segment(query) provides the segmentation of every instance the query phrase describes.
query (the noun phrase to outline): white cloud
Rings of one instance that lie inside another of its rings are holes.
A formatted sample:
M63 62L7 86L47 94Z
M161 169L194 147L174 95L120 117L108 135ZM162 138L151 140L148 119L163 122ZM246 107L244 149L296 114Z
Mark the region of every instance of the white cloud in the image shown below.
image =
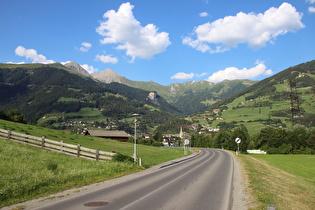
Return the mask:
M191 79L196 75L193 73L189 73L189 74L181 72L177 73L170 78L173 79L180 79L182 80Z
M96 55L96 59L104 63L111 63L116 64L118 61L119 60L115 57L110 56L112 55Z
M121 4L117 12L113 10L107 11L103 16L106 20L100 23L100 26L96 30L96 32L105 37L101 42L103 44L118 44L117 49L122 50L126 50L126 54L132 57L132 61L136 58L150 58L156 54L163 52L171 43L169 40L168 33L164 32L158 33L158 28L153 24L149 24L143 27L141 25L139 21L134 18L132 10L134 6L128 2Z
M238 44L245 43L254 48L260 48L265 46L267 42L273 42L277 36L285 34L289 32L294 32L306 26L301 21L303 14L296 11L296 10L290 3L284 3L278 8L273 7L262 13L257 14L253 13L246 14L240 11L236 16L227 16L222 19L220 19L200 25L196 27L193 34L197 37L195 40L190 36L183 38L183 43L203 52L217 53L226 51L233 47L237 47Z
M309 12L314 13L315 13L315 7L309 7L308 10Z
M206 12L202 12L200 13L199 14L200 17L206 17L210 15Z
M311 4L315 3L315 0L307 0L307 2L311 3Z
M91 43L83 42L81 43L81 47L78 49L83 52L88 52L89 50L92 46L92 44Z
M27 49L21 46L18 46L15 50L15 54L19 56L26 57L27 59L31 59L33 63L46 63L44 64L50 63L54 63L54 61L52 60L48 60L44 55L38 54L37 55L37 51L33 49Z
M212 74L207 80L210 82L216 82L214 83L220 82L224 80L244 79L252 79L262 75L270 75L272 74L272 70L268 69L267 68L264 64L264 63L259 61L255 67L248 69L247 68L239 69L235 67L229 67L223 70L221 70Z
M200 73L202 74L197 74L194 76L198 77L202 77L208 74L209 73Z
M16 63L12 62L5 62L8 64L25 64L25 62L20 62Z
M80 66L83 68L91 74L92 73L98 72L98 69L93 67L94 66L89 66L88 64L84 64Z

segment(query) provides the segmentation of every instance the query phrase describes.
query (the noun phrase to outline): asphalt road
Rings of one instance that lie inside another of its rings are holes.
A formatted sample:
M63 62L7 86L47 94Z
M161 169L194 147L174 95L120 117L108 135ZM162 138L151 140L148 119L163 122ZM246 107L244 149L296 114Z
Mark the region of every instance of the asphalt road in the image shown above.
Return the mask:
M38 208L39 209L49 209L53 210L66 209L76 210L83 209L110 209L143 210L166 209L195 210L212 209L219 210L231 209L232 204L233 176L233 158L228 152L220 150L206 149L202 149L203 153L187 160L163 166L149 173L116 184L91 191L78 196L72 197Z

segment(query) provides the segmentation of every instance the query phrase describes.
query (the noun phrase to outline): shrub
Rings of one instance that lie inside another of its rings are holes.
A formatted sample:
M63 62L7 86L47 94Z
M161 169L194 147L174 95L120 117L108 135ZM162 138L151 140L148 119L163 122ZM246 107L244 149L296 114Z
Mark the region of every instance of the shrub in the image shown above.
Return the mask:
M118 162L128 162L133 163L134 161L132 157L126 155L120 154L122 153L117 153L115 156L114 155L112 160Z

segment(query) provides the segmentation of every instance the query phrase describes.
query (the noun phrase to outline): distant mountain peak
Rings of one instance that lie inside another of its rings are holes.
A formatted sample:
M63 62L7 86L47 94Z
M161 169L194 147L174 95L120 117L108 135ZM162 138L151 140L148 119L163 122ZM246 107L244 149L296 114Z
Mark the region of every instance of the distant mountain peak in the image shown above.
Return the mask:
M90 74L94 77L94 78L103 82L108 83L115 82L120 83L124 83L124 79L125 81L126 79L125 77L118 74L114 71L110 69L107 69L101 72L95 73Z
M82 66L77 63L73 61L69 62L63 65L66 67L82 75L87 77L91 77L91 76Z

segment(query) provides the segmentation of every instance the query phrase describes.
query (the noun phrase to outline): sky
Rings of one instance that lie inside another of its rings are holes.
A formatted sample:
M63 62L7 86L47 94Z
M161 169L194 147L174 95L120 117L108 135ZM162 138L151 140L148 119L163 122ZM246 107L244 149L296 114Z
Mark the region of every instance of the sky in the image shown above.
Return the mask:
M315 0L290 0L286 1L274 0L171 0L132 0L128 1L114 0L66 0L60 1L38 0L0 0L0 63L49 63L58 62L63 64L70 61L75 61L89 72L94 73L109 69L129 79L137 81L151 81L164 85L179 82L196 81L205 80L216 83L225 80L242 79L261 80L297 64L304 63L315 59Z

